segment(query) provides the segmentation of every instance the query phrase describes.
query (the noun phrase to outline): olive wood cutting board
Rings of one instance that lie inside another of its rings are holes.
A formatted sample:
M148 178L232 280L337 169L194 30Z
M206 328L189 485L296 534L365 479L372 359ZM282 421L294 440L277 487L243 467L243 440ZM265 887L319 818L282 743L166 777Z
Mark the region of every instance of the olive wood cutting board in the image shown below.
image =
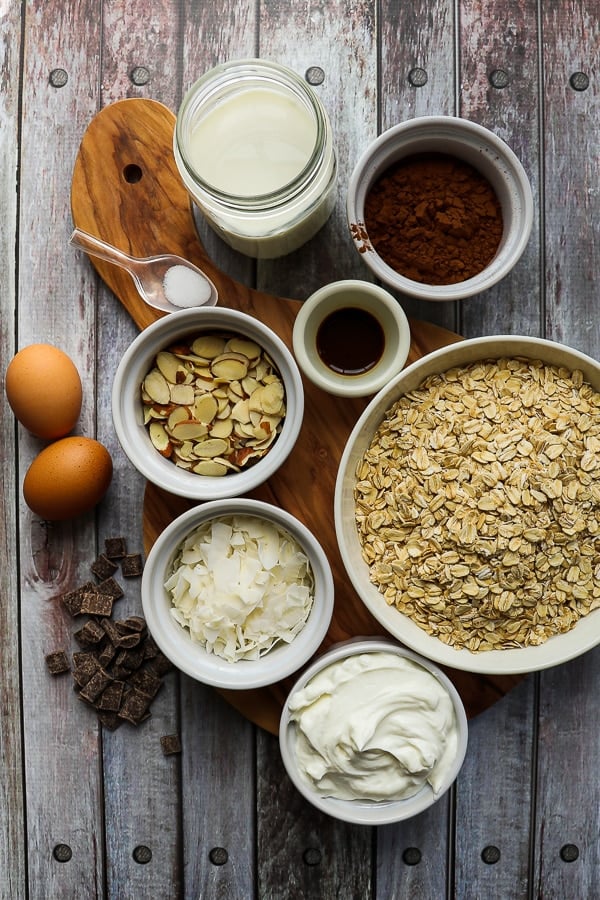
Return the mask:
M167 107L153 100L125 99L106 107L92 120L82 140L74 168L71 201L74 225L138 257L170 252L191 260L206 272L219 290L219 304L253 315L271 327L291 348L292 327L300 301L267 295L236 282L212 263L199 240L190 200L178 174L172 150L175 116ZM320 540L332 567L335 585L335 607L332 621L321 651L333 643L355 636L386 634L383 628L369 613L350 584L338 550L333 519L333 495L339 461L349 433L368 401L364 399L341 400L330 396L305 379L305 418L297 444L280 470L250 495L284 508L305 523ZM283 701L293 681L293 677L269 688L245 691L222 691L227 700L250 720L276 734ZM485 676L448 669L471 717L493 704L520 680L521 676ZM143 537L146 553L169 522L192 504L148 483L144 492ZM128 273L104 261L89 258L100 275L142 330L163 314L143 303ZM410 362L442 346L460 340L460 336L425 322L411 320Z

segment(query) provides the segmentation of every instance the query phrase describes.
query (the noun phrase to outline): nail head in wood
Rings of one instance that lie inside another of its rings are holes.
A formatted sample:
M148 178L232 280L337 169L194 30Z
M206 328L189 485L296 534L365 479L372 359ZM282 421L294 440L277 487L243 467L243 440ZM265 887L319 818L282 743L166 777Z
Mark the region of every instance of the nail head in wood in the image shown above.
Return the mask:
M489 75L489 81L492 86L497 89L502 89L509 85L510 79L508 73L502 69L494 69Z
M49 77L49 81L52 86L56 88L62 88L67 84L68 80L68 73L64 69L60 68L56 68L51 71Z
M317 848L307 848L303 854L303 860L306 865L311 866L316 866L320 864L322 859L321 851Z
M148 83L150 79L150 73L147 67L141 66L136 66L131 70L130 74L130 78L133 84L137 86L142 86Z
M311 66L306 70L305 77L307 82L312 85L319 85L323 83L325 76L324 70L320 67L316 66Z
M483 850L481 854L481 859L487 864L494 864L498 862L500 858L501 854L499 848L493 845L487 845Z
M152 858L152 852L150 848L144 845L137 845L134 849L132 854L134 861L140 864L146 864L150 862Z
M577 846L573 844L568 843L563 846L560 851L560 855L561 859L565 862L573 862L578 859L579 854L579 850Z
M421 860L422 856L421 852L418 848L414 847L409 847L404 850L402 857L405 864L412 866L419 864Z
M589 78L584 72L578 71L573 73L570 77L570 84L572 88L576 91L583 91L587 89L589 85Z
M72 857L72 849L68 845L63 843L59 843L54 847L53 852L53 856L56 861L63 863L70 861Z
M228 860L228 853L226 849L222 847L215 847L210 850L209 855L209 860L215 865L220 866L225 864Z
M409 71L408 76L408 80L412 87L422 87L427 83L428 77L426 70L420 67L415 67Z

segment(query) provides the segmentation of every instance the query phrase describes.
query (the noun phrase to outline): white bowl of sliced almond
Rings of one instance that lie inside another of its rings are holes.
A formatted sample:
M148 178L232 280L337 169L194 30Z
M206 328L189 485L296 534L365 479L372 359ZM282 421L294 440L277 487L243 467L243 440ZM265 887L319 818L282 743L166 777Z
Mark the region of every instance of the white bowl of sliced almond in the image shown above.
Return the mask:
M299 670L317 652L327 633L333 612L334 589L331 569L322 547L307 527L292 515L272 505L249 498L234 498L203 503L178 516L159 536L148 554L142 580L142 601L148 628L159 647L177 668L201 682L224 689L246 690L273 684Z
M144 330L124 353L115 375L112 394L112 411L116 434L127 457L148 480L176 495L199 501L239 496L257 487L271 476L287 458L295 444L303 419L304 397L301 377L295 360L283 341L269 328L250 315L230 309L205 307L186 310L165 316Z

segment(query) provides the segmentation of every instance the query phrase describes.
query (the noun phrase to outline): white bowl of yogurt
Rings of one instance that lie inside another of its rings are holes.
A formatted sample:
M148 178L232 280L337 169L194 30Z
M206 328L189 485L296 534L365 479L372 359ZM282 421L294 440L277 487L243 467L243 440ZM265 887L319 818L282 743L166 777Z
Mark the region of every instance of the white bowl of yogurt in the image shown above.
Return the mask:
M281 716L279 738L283 763L293 784L312 805L335 818L355 824L382 825L409 819L437 802L456 780L466 754L468 734L467 718L462 700L449 678L434 664L388 639L359 638L335 645L305 670L288 695Z

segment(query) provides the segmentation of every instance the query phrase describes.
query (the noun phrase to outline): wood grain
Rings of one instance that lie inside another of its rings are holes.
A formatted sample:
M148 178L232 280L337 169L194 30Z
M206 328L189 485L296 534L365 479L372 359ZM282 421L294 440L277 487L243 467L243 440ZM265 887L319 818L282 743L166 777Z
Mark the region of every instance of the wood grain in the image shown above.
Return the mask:
M0 896L24 900L26 893L26 842L21 713L22 703L19 669L19 578L15 563L17 552L15 537L18 532L18 511L13 499L18 495L17 436L11 410L3 402L0 406L0 429L3 436L2 449L3 488L0 494L0 570L2 574L3 601L0 608ZM18 231L18 198L14 188L18 176L19 158L19 124L18 119L19 97L18 69L21 49L20 30L20 4L16 2L5 3L3 27L0 31L0 80L3 86L0 96L0 151L2 158L0 169L0 192L3 213L0 222L0 255L6 262L1 275L0 306L0 368L1 372L17 350L15 330L7 325L15 320L16 300L16 266L12 264Z

